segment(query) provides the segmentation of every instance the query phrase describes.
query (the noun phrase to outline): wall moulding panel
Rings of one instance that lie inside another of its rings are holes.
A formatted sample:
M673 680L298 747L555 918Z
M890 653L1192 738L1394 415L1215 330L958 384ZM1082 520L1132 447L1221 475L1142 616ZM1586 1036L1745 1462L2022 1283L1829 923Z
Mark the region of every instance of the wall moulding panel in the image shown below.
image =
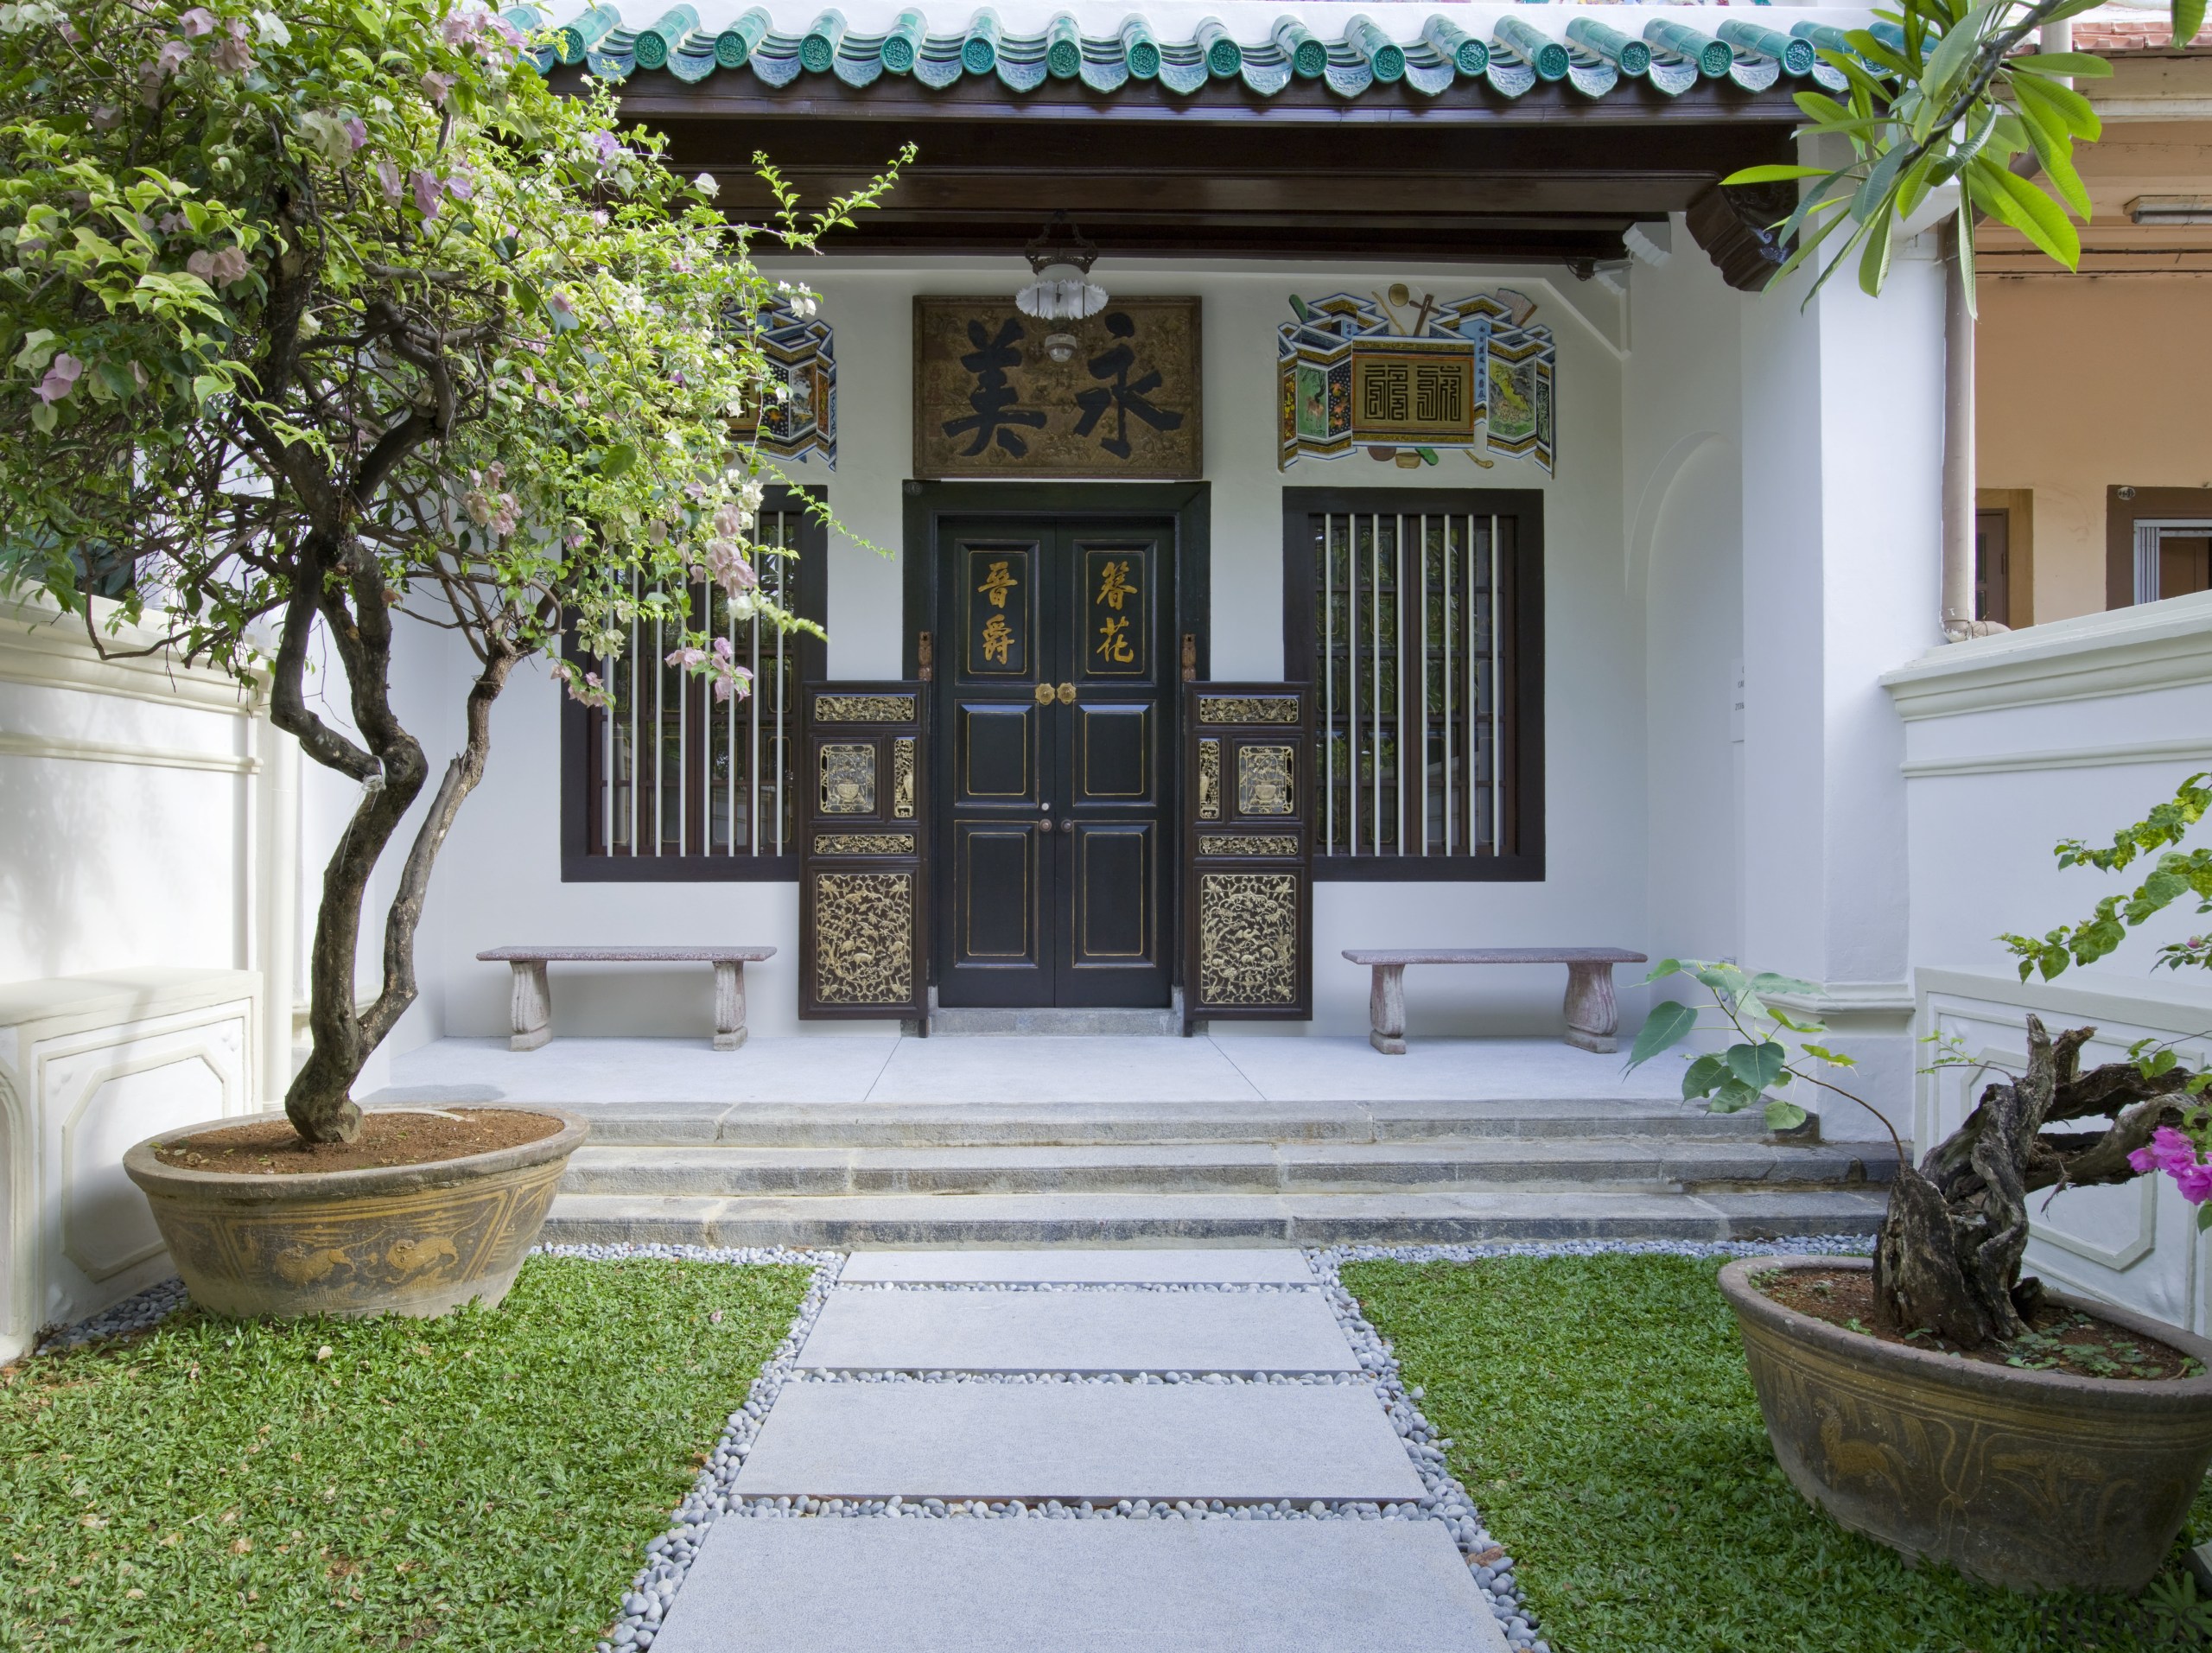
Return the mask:
M2082 1057L2086 1066L2124 1059L2129 1045L2145 1036L2173 1040L2184 1064L2212 1060L2212 1002L2163 983L2108 976L2043 983L1968 971L1931 970L1918 972L1918 1033L1955 1039L1982 1068L1944 1067L1921 1074L1914 1139L1923 1150L1959 1126L1988 1084L2025 1063L2025 1015L2037 1014L2051 1031L2087 1025L2099 1030ZM2194 1211L2163 1176L2146 1176L2117 1186L2069 1189L2047 1203L2040 1193L2031 1202L2028 1270L2060 1287L2111 1300L2196 1331L2208 1325L2204 1239L2196 1233Z
M120 1169L122 1154L130 1144L168 1129L255 1111L261 978L251 971L146 969L0 987L0 1183L7 1195L0 1222L0 1360L29 1349L41 1328L81 1319L172 1272L144 1199Z
M82 615L63 615L48 600L0 598L0 680L86 691L247 716L258 710L258 697L219 671L182 665L165 654L103 658L86 637ZM105 646L123 652L157 644L162 633L143 626L108 630L114 604L95 598L92 615Z

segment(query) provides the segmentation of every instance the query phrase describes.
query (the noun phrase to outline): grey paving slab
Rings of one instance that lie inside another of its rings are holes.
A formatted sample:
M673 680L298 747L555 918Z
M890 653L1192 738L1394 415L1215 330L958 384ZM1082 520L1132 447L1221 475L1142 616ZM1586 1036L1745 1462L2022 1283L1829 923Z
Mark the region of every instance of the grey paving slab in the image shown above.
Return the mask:
M871 1100L921 1103L1047 1102L1065 1100L1258 1101L1263 1097L1210 1040L1135 1037L1029 1036L998 1039L903 1039L869 1093Z
M832 1294L799 1352L798 1364L806 1369L977 1371L1296 1373L1358 1370L1352 1350L1319 1290L1252 1293L1160 1293L1115 1290L1014 1293L951 1289L939 1291L842 1290Z
M1378 1102L1456 1099L1511 1101L1524 1098L1679 1100L1680 1069L1660 1062L1624 1075L1620 1057L1585 1052L1550 1038L1423 1039L1416 1022L1409 1030L1405 1054L1388 1057L1375 1051L1365 1039L1230 1035L1210 1040L1264 1098L1272 1101L1358 1098Z
M1301 1251L1289 1247L1185 1249L1136 1248L1104 1249L861 1250L850 1256L839 1277L844 1282L1089 1283L1240 1283L1311 1285L1315 1279Z
M1160 1498L1406 1500L1422 1497L1422 1485L1373 1392L1366 1384L1200 1385L800 1383L785 1384L734 1485L745 1496L1081 1499Z
M899 1649L903 1653L1039 1653L1042 1650L1147 1648L1188 1653L1502 1653L1507 1643L1439 1523L1425 1522L1274 1523L803 1519L720 1521L709 1533L655 1641L656 1653L849 1653L859 1649Z
M901 1040L869 1035L754 1038L737 1052L711 1050L705 1021L696 1039L568 1038L559 1035L561 979L556 970L554 979L556 1038L539 1050L516 1053L503 1039L446 1039L394 1058L392 1088L414 1094L446 1084L492 1089L513 1102L633 1103L652 1110L671 1102L855 1103L864 1098Z

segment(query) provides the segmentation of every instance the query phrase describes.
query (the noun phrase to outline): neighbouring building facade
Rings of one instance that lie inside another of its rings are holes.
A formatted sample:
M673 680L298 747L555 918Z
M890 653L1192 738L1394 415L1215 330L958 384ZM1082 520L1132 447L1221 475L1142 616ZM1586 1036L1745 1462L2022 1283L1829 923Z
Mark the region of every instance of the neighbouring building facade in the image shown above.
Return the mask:
M1334 3L955 7L625 4L511 17L559 30L541 66L563 85L598 75L742 217L765 209L756 150L815 200L861 181L911 140L919 152L889 200L813 258L769 266L820 300L779 316L772 341L793 394L760 438L782 470L763 528L797 552L767 575L828 641L717 620L758 674L753 699L718 706L636 637L606 713L568 703L545 672L518 674L496 709L491 767L442 851L419 943L423 995L384 1052L509 1029L509 970L475 955L509 944L760 943L778 951L747 973L754 1033L895 1036L950 1013L1001 1013L1014 1027L1104 1011L1249 1036L1364 1033L1370 980L1347 947L1588 944L1739 961L1809 981L1859 1093L1923 1141L1967 1100L1955 1077L1919 1074L1932 1030L2010 1049L2022 1007L2075 1012L2014 982L1995 933L2072 918L2098 894L2051 872L2049 842L2107 832L2204 759L2212 596L2104 612L2060 521L2032 414L2060 385L1988 335L2014 326L2062 353L2126 321L2130 302L2087 288L2056 326L1985 264L1981 479L1994 491L2036 489L2033 566L1990 618L2088 617L1945 645L1939 615L1945 277L1930 234L1904 243L1887 292L1762 290L1776 263L1771 196L1718 187L1737 168L1793 156L1794 92L1821 83L1814 49L1869 14L1834 8ZM0 893L18 921L0 940L0 1073L9 1077L16 1322L138 1285L149 1257L96 1243L105 1154L167 1122L110 1074L194 1061L193 1118L275 1097L290 1071L315 870L348 802L220 686L88 663L26 608L0 639ZM2152 1183L2065 1198L2048 1221L2049 1273L2204 1320L2185 1209ZM563 1034L703 1036L706 973L575 970L556 982ZM1557 970L1413 974L1414 1034L1556 1033ZM2068 992L2119 1029L2212 1027L2212 998L2124 958ZM457 739L466 663L427 629L409 639L399 710L433 752ZM113 878L92 881L65 847L78 816L97 818ZM2178 54L2130 110L2153 126L2198 64ZM1823 1134L1872 1140L1879 1123L1830 1098ZM2191 486L2165 461L2111 484ZM1620 998L1630 1030L1648 1001L1627 970ZM61 1072L62 1039L110 1054Z

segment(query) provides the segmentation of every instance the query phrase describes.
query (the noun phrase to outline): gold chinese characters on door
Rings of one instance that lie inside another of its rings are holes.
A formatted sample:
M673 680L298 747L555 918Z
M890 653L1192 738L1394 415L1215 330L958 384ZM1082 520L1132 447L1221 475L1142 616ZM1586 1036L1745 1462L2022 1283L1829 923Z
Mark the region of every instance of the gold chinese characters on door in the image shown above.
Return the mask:
M1034 699L1039 706L1050 704L1056 698L1062 705L1073 705L1077 697L1076 686L1071 682L1063 682L1056 688L1049 683L1040 683L1036 686Z

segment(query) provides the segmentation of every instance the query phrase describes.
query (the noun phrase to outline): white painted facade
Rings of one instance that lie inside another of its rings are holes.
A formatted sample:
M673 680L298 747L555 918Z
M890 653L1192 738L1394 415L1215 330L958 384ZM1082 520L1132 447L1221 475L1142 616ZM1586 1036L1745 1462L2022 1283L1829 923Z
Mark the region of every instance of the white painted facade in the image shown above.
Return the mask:
M1834 291L1802 314L1792 296L1732 292L1677 225L1678 257L1634 270L1625 295L1531 267L1295 268L1122 259L1098 269L1115 293L1197 293L1205 302L1205 467L1211 496L1211 675L1223 679L1283 674L1281 491L1285 487L1538 487L1545 492L1547 878L1539 883L1316 883L1314 1021L1235 1029L1255 1037L1364 1032L1369 973L1338 957L1348 945L1590 944L1741 959L1821 982L1866 1052L1878 1092L1901 1110L1911 1090L1899 723L1876 677L1934 643L1940 305L1934 264L1906 257L1884 302ZM893 1034L895 1023L819 1025L797 1021L795 884L561 883L557 842L559 703L543 677L517 679L497 708L492 763L442 854L421 944L424 997L394 1042L506 1031L508 973L473 956L503 943L760 940L783 950L747 973L752 1025L761 1033ZM1456 454L1414 472L1357 457L1276 468L1274 332L1289 299L1400 281L1449 297L1507 286L1534 297L1558 337L1560 434L1557 475L1511 458L1481 474ZM901 645L900 517L911 459L912 297L1013 290L1027 273L1017 259L912 264L831 258L803 266L836 332L840 412L838 467L801 465L854 539L829 550L830 673L836 679L898 676ZM709 984L703 970L555 969L557 1027L578 1034L691 1034L708 1024ZM1414 1034L1548 1033L1560 1026L1557 970L1408 973ZM458 717L458 671L418 637L427 671L448 676L441 727ZM1881 1133L1838 1103L1827 1128L1853 1139ZM1640 1022L1645 995L1624 971L1626 1025Z
M1281 491L1285 487L1538 487L1545 493L1547 868L1540 883L1317 883L1313 1021L1241 1031L1255 1037L1363 1032L1368 974L1338 957L1352 945L1617 944L1651 954L1723 957L1804 977L1859 1068L1847 1082L1922 1141L1956 1120L1956 1081L1917 1077L1921 1034L1941 1027L2003 1051L2024 1006L2099 1017L2111 1031L2212 1029L2212 1005L2127 957L2053 990L2018 989L1989 936L2079 916L2099 893L2049 871L2053 838L2106 833L2204 757L2212 600L2190 600L1943 649L1936 626L1941 308L1936 267L1914 243L1878 303L1838 285L1814 302L1730 291L1676 221L1670 258L1635 266L1624 293L1529 266L1350 268L1109 260L1097 274L1116 293L1196 293L1204 302L1205 480L1211 487L1212 675L1268 679L1283 674ZM144 1260L98 1277L68 1251L70 1160L176 1122L275 1100L289 1075L315 879L350 804L350 787L308 766L230 690L195 674L102 665L14 610L0 652L0 963L8 1111L10 1344L138 1283ZM506 1033L508 971L473 956L499 944L758 941L780 952L747 972L751 1025L759 1033L890 1038L897 1026L797 1020L797 887L790 882L563 883L560 871L559 695L542 671L519 673L496 709L491 765L441 856L417 948L422 995L361 1085L376 1089L390 1056L441 1037ZM1447 296L1508 286L1535 298L1558 339L1558 474L1509 458L1481 474L1456 455L1415 472L1358 457L1276 468L1274 329L1293 292L1310 296L1402 280ZM916 294L1011 292L1025 271L1014 261L820 261L803 267L837 334L839 466L799 466L853 537L827 552L832 677L897 677L902 647L901 515L911 458L912 300ZM2035 1255L2048 1273L2201 1326L2212 1297L2177 1200L2150 1186L2064 1198ZM23 1052L51 1039L175 1037L169 999L119 1007L56 980L156 969L197 972L181 1015L232 1005L232 1065L207 1055L157 1103L142 1081L88 1105L85 1084L34 1094ZM704 969L555 968L556 1033L704 1038L711 1008ZM1556 970L1410 973L1411 1034L1551 1033L1561 1025ZM447 639L408 633L397 709L437 764L456 742L466 670ZM1836 1140L1879 1139L1877 1122L1831 1101L1821 1129ZM1624 971L1624 1026L1641 1022L1647 994ZM378 934L365 931L362 985L372 987Z

